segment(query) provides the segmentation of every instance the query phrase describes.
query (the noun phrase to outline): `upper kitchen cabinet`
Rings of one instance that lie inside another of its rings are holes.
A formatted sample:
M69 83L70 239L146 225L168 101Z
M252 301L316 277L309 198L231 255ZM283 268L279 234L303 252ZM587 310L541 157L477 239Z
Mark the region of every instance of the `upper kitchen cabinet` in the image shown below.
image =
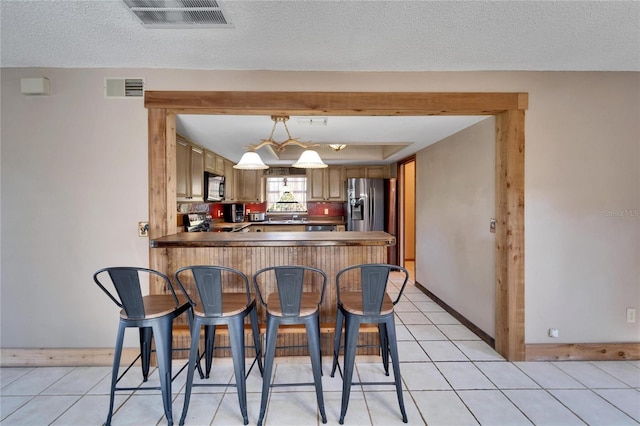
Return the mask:
M346 178L390 178L390 169L389 165L373 165L371 166L345 166L345 174Z
M176 140L176 166L177 170L176 183L176 195L179 201L202 201L204 196L204 149L177 135Z
M237 192L238 180L236 177L238 172L233 167L234 163L228 160L224 159L224 172L223 174L225 178L225 200L232 201L237 201L238 190Z
M263 170L238 170L237 176L238 180L238 191L237 198L239 201L254 202L264 202L263 179Z
M330 167L319 169L307 169L307 197L308 201L345 201L344 187L345 175L343 167Z
M204 170L211 173L216 175L223 176L225 173L225 159L222 157L210 151L206 150L205 149Z

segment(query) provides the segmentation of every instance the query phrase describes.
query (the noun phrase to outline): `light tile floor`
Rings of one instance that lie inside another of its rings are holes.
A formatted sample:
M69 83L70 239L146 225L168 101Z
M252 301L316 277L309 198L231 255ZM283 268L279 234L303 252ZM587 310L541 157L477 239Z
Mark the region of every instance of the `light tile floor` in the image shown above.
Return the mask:
M410 425L516 425L525 424L548 425L640 425L640 361L590 362L508 362L415 287L409 285L396 309L404 398ZM17 425L102 425L106 418L110 372L108 367L52 367L48 368L0 368L0 424L4 426ZM345 425L403 425L393 386L353 386ZM272 388L265 421L265 425L320 425L313 387ZM242 425L235 388L194 388L188 413L187 425ZM113 425L166 425L159 391L136 391L117 395ZM284 357L278 359L274 372L274 382L312 382L310 363L307 357ZM338 425L341 397L341 378L329 376L331 359L325 356L323 384L328 425ZM378 356L359 356L356 365L359 381L386 381ZM260 403L261 377L255 367L248 379L248 404L250 425L257 422ZM186 372L182 372L173 383L173 410L176 423L182 411ZM216 359L212 372L219 381L234 382L230 359ZM134 386L140 383L139 369L128 373L127 382ZM149 381L157 384L158 378L155 370ZM398 280L392 277L393 290L397 292ZM182 364L175 361L174 372Z

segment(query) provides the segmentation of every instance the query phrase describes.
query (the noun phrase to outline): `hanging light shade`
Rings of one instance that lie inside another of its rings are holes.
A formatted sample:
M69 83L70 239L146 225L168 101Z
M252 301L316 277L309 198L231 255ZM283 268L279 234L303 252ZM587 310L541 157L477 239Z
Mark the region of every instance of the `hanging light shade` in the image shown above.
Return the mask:
M317 152L312 150L306 150L302 152L302 153L297 162L292 165L293 167L300 168L324 168L329 167L321 159Z
M257 153L253 151L249 151L244 153L240 160L238 164L237 164L232 167L236 169L247 170L260 170L268 168Z
M348 146L345 144L329 144L329 146L332 150L336 151L340 151L346 148Z

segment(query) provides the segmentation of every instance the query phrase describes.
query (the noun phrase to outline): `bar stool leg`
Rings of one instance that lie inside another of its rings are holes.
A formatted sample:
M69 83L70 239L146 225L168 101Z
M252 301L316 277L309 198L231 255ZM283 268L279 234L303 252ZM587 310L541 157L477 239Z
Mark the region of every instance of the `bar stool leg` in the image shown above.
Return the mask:
M338 361L340 346L342 335L342 329L344 321L344 317L340 309L338 307L336 318L334 338L334 342L333 363L331 372L330 377L334 377L335 371L338 366Z
M120 322L119 325L115 348L114 353L114 357L112 369L112 375L110 395L110 400L108 416L105 425L110 426L113 413L114 402L115 392L115 388L117 383L122 350L124 337L124 333L126 328L124 323Z
M389 341L386 330L387 330L385 323L379 323L378 326L380 346L383 365L386 377L389 376Z
M213 352L215 337L216 325L205 325L205 378L209 379L212 362Z
M408 421L403 400L401 378L399 361L395 325L393 317L392 315L385 322L389 345L389 349L391 353L395 383L400 409L402 416L403 422L407 423Z
M198 355L199 337L202 324L200 319L197 316L192 327L191 345L189 355L189 361L187 373L185 393L182 414L179 423L180 426L184 425L189 407L190 399L192 389L194 372L196 363L199 364Z
M150 363L151 354L152 350L151 345L153 333L151 327L139 327L140 342L143 382L147 382L148 378Z
M345 335L345 341L343 369L343 385L341 411L339 422L339 424L344 424L344 418L347 411L354 370L355 360L360 323L359 319L352 316L346 316Z
M165 414L169 426L173 425L171 398L171 361L172 339L172 318L168 316L159 319L153 325L157 359Z
M248 422L246 392L245 363L244 325L243 317L238 316L229 321L228 325L229 329L229 338L231 349L234 371L236 386L240 408L245 426Z
M261 407L258 422L258 426L262 426L266 410L270 387L271 376L273 368L279 323L279 320L270 315L267 315L267 325L266 338L265 359L261 400Z
M311 360L318 406L322 419L322 423L327 423L323 396L322 383L320 344L320 335L318 325L318 316L310 316L305 319L309 352Z
M261 376L263 375L264 367L263 369L262 353L258 321L257 310L255 306L250 312L250 319L254 344L258 366Z

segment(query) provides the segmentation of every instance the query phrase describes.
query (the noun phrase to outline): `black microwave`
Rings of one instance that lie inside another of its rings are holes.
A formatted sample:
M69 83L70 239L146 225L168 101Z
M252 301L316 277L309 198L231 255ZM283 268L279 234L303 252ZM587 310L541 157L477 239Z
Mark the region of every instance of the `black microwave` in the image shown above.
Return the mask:
M211 173L205 172L204 187L204 201L223 201L225 197L225 177L216 175Z

